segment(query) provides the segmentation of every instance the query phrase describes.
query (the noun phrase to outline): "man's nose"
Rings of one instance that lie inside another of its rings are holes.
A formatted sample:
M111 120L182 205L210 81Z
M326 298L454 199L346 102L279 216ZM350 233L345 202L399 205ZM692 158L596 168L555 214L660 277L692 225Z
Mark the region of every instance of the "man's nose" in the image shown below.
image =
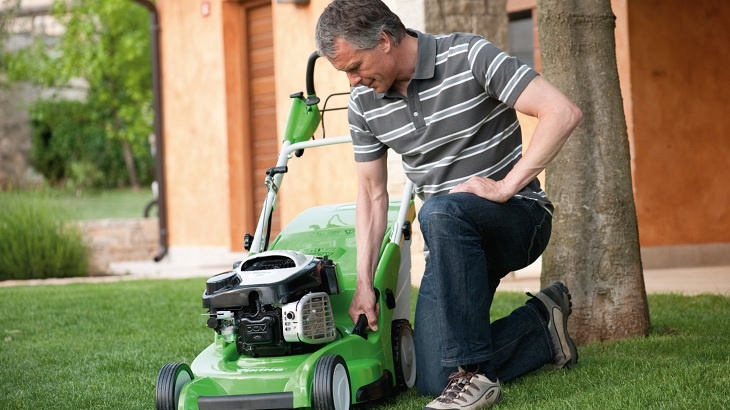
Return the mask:
M360 85L361 80L362 82L362 77L355 73L349 72L348 71L347 75L350 85L350 86L354 87Z

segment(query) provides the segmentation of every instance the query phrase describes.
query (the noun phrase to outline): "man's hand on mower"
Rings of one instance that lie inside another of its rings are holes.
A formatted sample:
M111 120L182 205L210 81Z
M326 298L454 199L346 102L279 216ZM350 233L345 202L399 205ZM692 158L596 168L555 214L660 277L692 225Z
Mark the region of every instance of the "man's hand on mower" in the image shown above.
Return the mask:
M369 328L374 331L378 330L377 318L379 314L379 305L377 301L375 293L372 287L357 287L354 294L348 313L354 323L356 323L360 315L364 314L367 319Z

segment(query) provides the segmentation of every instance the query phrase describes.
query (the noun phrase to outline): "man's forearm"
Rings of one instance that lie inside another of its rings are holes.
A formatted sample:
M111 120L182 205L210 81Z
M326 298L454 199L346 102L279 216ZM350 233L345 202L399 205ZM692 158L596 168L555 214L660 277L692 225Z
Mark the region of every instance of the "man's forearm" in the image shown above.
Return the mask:
M388 198L387 195L372 198L359 195L356 204L356 226L357 262L357 270L358 274L357 283L358 288L359 286L373 287L373 276L376 268L380 249L386 228Z
M538 175L555 158L573 130L579 122L581 117L580 111L574 105L567 105L558 110L546 114L543 118L539 118L530 143L524 155L507 176L504 180L505 188L513 195L518 192Z

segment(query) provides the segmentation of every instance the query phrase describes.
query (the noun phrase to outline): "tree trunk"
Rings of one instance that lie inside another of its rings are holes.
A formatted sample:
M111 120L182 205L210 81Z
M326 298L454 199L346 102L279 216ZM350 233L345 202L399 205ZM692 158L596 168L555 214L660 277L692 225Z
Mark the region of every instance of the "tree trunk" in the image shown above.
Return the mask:
M542 285L561 279L570 287L573 298L573 312L570 323L570 331L577 343L600 341L647 335L650 327L649 314L643 276L631 176L629 145L616 64L614 29L615 20L609 0L538 0L538 24L544 77L568 95L583 110L583 122L573 133L560 154L548 168L546 175L546 190L556 206L551 243L543 257Z
M508 21L506 10L506 0L425 0L424 6L425 10L425 30L430 33L437 34L456 32L467 32L481 35L501 49L506 50L507 45Z
M138 191L140 187L137 175L136 168L131 146L129 142L123 139L121 141L125 163L129 174L130 180L130 185L134 191Z

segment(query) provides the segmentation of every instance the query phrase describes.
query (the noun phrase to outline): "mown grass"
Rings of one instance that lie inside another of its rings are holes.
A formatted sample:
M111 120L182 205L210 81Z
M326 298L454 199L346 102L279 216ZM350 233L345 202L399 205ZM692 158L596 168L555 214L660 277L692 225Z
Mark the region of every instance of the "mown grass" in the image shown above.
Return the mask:
M0 395L3 409L153 409L156 376L163 363L176 361L189 363L212 339L212 332L206 328L200 301L205 279L159 280L53 286L29 286L0 288L0 344ZM730 297L707 295L689 297L674 295L649 295L653 329L650 337L580 347L580 363L570 371L545 369L503 386L504 400L496 409L726 409L730 403L730 350L727 341L730 336ZM410 391L375 407L382 410L420 409L430 400ZM498 291L494 308L495 317L503 316L525 301L525 295Z
M66 209L70 219L79 220L86 220L111 218L115 219L142 218L145 205L154 198L150 189L141 188L138 192L131 189L125 189L107 190L92 192L85 192L82 196L68 195L57 195L56 200L60 206Z
M169 361L190 362L212 339L212 334L205 328L200 299L204 282L197 279L182 281L136 281L107 284L72 284L60 286L28 286L0 289L0 304L3 313L0 317L0 326L4 341L0 350L0 395L3 403L0 407L10 409L154 409L154 388L156 375L162 365Z
M95 191L91 190L83 192L79 195L68 191L50 188L37 191L26 191L6 192L0 191L0 203L4 207L12 197L21 198L31 201L44 201L60 210L59 217L65 220L87 220L112 218L116 219L137 218L143 217L144 208L148 201L153 200L153 194L150 188L142 188L137 191L130 189L101 190Z

